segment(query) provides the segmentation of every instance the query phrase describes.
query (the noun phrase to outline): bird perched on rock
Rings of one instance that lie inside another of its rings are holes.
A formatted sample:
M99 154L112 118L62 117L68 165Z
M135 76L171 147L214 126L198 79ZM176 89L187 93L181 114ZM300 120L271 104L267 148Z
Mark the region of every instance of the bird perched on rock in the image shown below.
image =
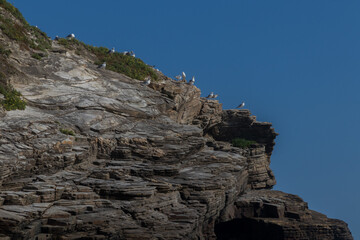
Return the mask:
M106 67L106 62L105 62L98 67L98 68L103 69L107 68Z
M182 78L185 82L186 80L186 76L185 72L182 72Z
M243 102L237 107L235 108L241 108L245 106L245 102Z
M175 75L175 80L176 78L179 82L182 78L181 75L177 75L176 77Z
M218 94L214 94L212 91L206 98L210 98L214 99L218 97Z
M113 47L112 49L108 51L108 55L109 54L115 53L115 48Z
M146 80L142 82L141 85L143 86L147 86L151 83L151 79L152 78L148 77L144 79Z
M214 93L212 92L205 98L214 98Z
M195 77L193 76L191 80L189 82L190 85L193 85L195 82Z
M124 55L135 57L135 55L134 51L129 51L131 52L127 51L122 52L123 56Z
M60 39L58 35L57 34L55 38L53 39L57 41Z
M68 39L74 39L75 38L75 34L72 33L68 35L67 38Z

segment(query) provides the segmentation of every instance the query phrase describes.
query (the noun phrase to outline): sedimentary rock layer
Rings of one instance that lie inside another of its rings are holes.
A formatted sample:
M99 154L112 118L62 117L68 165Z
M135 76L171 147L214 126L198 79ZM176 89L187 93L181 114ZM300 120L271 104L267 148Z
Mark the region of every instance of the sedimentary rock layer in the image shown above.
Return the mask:
M41 60L32 58L29 51L0 32L0 42L12 51L7 61L17 72L9 78L9 83L22 93L28 105L24 111L0 111L0 239L217 239L229 239L219 230L228 228L228 223L235 219L242 226L254 225L258 229L277 229L282 239L352 239L344 222L332 220L309 210L299 198L269 190L275 183L275 178L269 166L276 133L269 123L258 122L247 110L223 110L218 100L208 100L200 97L200 91L197 87L173 80L159 73L159 81L143 87L140 81L115 72L96 68L94 57L89 51L81 55L53 41L52 46ZM258 142L247 148L233 147L230 142L238 137ZM4 9L0 9L5 16Z

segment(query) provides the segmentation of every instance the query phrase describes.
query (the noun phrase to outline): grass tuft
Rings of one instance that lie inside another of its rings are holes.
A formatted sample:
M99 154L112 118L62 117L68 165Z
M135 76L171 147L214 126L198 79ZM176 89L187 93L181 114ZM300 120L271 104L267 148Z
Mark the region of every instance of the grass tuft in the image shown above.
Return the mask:
M47 55L40 53L34 53L30 56L38 60L40 60Z
M75 135L74 131L70 129L71 130L67 129L60 128L60 132L66 135L68 135L75 136Z
M249 140L241 138L236 138L232 140L232 144L234 147L247 148L251 146L252 145L256 144L256 141Z

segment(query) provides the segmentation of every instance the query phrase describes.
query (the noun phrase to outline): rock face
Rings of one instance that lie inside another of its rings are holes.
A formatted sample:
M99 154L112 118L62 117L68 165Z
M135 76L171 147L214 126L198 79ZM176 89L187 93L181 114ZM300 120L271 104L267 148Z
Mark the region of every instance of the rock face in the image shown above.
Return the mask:
M229 239L268 239L270 240L283 239L353 239L348 230L347 226L344 222L333 219L329 219L324 215L314 211L309 210L306 203L298 196L277 191L261 190L250 191L238 198L233 205L228 207L221 217L219 223L214 227L218 240Z
M333 220L307 209L307 205L299 197L269 190L276 182L269 165L276 134L270 123L257 122L248 110L223 110L218 101L200 98L200 90L194 86L172 80L164 76L148 86L142 86L139 81L121 74L97 68L90 53L79 55L53 41L51 50L40 60L32 58L29 52L2 34L0 39L12 52L8 60L17 73L9 81L26 98L27 106L24 111L0 111L0 239L264 239L255 234L261 231L271 232L273 239L352 239L346 224L339 220ZM245 149L232 146L229 142L236 137L254 140L258 143ZM235 231L239 228L244 229L241 233Z

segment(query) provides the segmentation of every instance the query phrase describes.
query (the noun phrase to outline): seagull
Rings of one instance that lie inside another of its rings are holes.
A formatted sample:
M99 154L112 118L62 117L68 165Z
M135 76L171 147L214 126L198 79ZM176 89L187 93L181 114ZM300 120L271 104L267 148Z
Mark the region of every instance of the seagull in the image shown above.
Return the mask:
M191 80L189 82L190 85L193 85L195 82L195 77L193 76Z
M71 39L75 38L75 34L72 33L68 35L67 38L67 39Z
M182 79L185 80L186 80L186 76L185 72L182 72Z
M212 92L205 98L214 98L214 93Z
M174 77L179 81L182 79L181 75L177 75L177 76Z
M245 106L245 102L243 102L237 107L235 108L241 108Z
M109 54L115 53L115 48L113 47L112 49L108 51L108 55Z
M218 97L218 94L215 94L213 97L214 99Z
M151 79L152 78L148 77L145 79L146 80L142 82L141 85L143 86L147 86L151 83Z
M127 51L122 52L123 55L128 55L130 53Z
M55 38L53 39L57 41L59 40L59 36L57 34Z
M132 51L130 51L130 55L133 57L135 57L135 53Z
M103 69L107 68L106 67L106 62L105 62L98 67L98 68Z

